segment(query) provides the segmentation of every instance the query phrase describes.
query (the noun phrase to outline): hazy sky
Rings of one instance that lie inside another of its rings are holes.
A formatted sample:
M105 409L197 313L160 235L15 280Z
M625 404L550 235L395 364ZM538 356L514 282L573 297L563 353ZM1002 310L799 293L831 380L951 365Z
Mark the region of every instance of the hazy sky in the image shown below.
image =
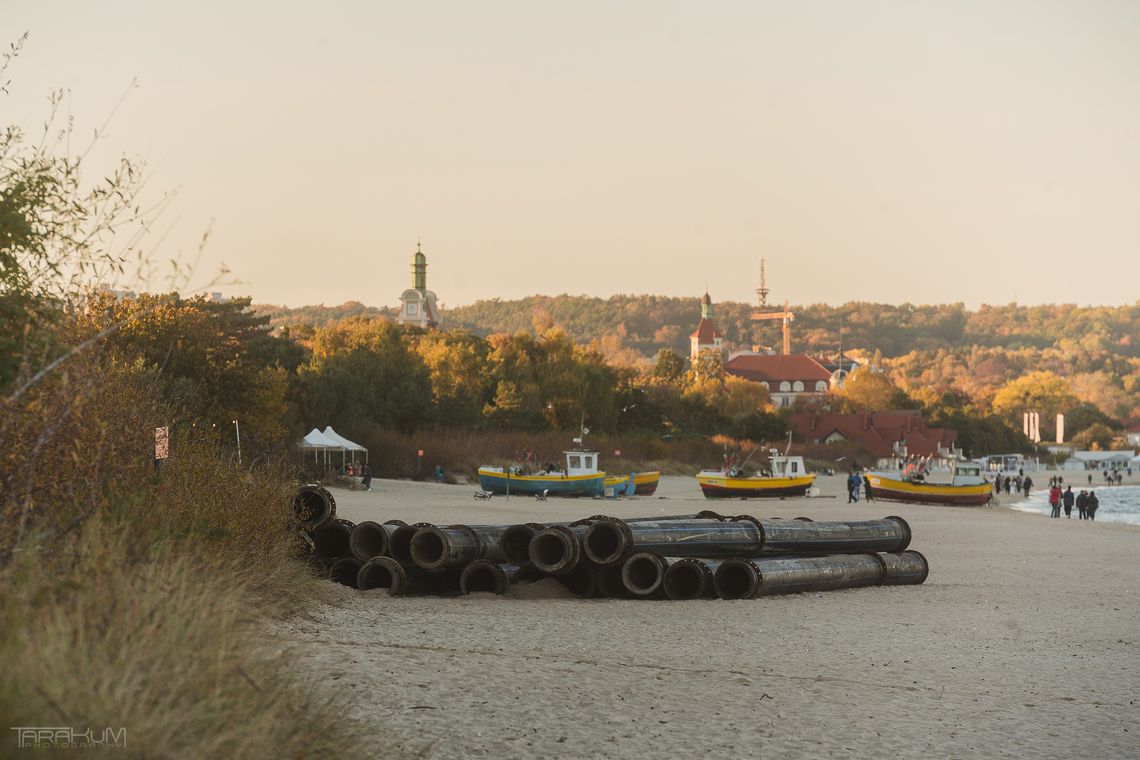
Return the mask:
M445 306L541 293L700 295L707 286L715 301L755 301L760 257L765 257L772 302L842 302L1126 304L1140 299L1140 5L1133 0L732 2L214 2L0 0L0 43L31 33L24 53L10 70L10 95L0 97L0 123L35 127L46 115L49 88L66 86L80 134L99 126L135 77L139 84L115 116L103 149L145 156L154 171L153 190L180 188L157 256L189 255L213 219L202 278L225 262L244 283L227 292L253 295L255 302L393 305L410 282L410 259L419 237L429 261L428 282Z

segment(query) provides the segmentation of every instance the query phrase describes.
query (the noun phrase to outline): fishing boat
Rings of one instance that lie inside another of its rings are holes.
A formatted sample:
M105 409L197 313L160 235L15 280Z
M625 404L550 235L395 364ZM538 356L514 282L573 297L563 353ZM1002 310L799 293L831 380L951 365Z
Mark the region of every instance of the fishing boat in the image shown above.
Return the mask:
M605 493L612 493L616 495L652 495L658 487L660 476L660 471L649 471L645 472L634 472L627 475L606 475L604 482ZM630 490L631 481L634 487Z
M935 477L924 469L911 466L900 472L893 473L879 472L868 472L865 476L870 486L869 497L873 499L937 505L968 506L981 506L990 502L993 495L992 485L983 478L981 464L973 462L954 462L951 467L949 479L944 481Z
M751 476L742 469L745 463L735 464L734 457L726 456L724 465L719 469L703 469L695 476L706 498L747 498L803 496L814 483L815 475L807 473L802 457L781 455L774 449L770 449L768 466L758 470Z
M565 465L561 470L551 464L528 473L521 466L499 467L483 466L478 469L480 487L483 491L498 494L529 494L555 496L597 496L602 494L605 487L605 473L598 469L598 452L582 449L571 449L563 452Z

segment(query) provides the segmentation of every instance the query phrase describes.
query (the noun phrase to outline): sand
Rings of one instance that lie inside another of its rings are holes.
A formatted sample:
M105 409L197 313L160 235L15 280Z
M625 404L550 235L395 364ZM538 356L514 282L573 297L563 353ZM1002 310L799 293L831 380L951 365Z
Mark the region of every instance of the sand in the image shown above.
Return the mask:
M472 499L476 487L375 480L372 492L335 490L339 515L351 519L486 523L554 520L603 513L624 516L691 513L706 508L768 516L858 520L901 514L913 527L912 547L928 556L932 572L923 586L868 588L741 601L656 602L577 599L549 580L500 597L482 593L460 598L396 598L344 588L316 619L292 621L280 634L304 653L297 662L304 677L351 691L357 715L410 752L427 757L815 757L831 755L923 757L1136 757L1140 752L1140 561L1140 527L1043 518L1003 507L957 508L870 502L847 505L842 475L818 479L824 498L707 502L692 478L665 477L656 496L620 500Z

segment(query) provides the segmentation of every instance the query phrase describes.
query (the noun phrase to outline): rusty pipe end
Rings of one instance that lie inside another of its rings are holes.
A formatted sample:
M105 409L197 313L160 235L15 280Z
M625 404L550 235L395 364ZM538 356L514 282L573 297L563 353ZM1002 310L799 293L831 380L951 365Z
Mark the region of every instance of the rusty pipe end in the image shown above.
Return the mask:
M541 531L529 542L528 551L531 562L541 571L555 575L570 572L581 560L581 546L577 535L565 526L554 526Z
M700 598L706 595L706 590L711 580L707 576L707 570L697 562L685 560L680 560L669 567L665 572L663 582L664 592L669 599L678 600L688 600Z
M317 554L326 559L338 559L351 556L350 543L350 536L353 529L351 525L339 520L331 520L316 528L311 534L312 542Z
M629 557L622 566L622 579L625 586L631 593L637 596L650 596L660 589L668 566L667 562L659 555L653 552L638 552Z
M598 577L597 568L580 562L568 571L557 576L557 580L578 597L593 598L599 596Z
M514 564L521 565L529 562L529 545L531 541L540 531L544 530L545 526L529 523L509 526L503 532L499 540L500 549L506 560Z
M375 557L362 564L357 574L357 587L362 590L381 588L387 589L389 594L393 596L400 595L407 587L407 575L403 566L395 559L388 557Z
M907 521L900 516L888 516L883 520L896 522L901 528L903 535L894 551L901 552L907 549L912 539L912 531Z
M409 543L409 553L412 561L420 567L429 570L437 569L445 565L451 551L451 540L446 531L436 526L429 526L418 529L413 535Z
M381 524L371 521L364 521L357 524L352 530L349 540L349 547L352 555L363 563L374 557L387 554L388 546L388 532Z
M601 518L586 529L582 543L586 556L595 563L602 566L620 563L625 558L633 544L631 531L624 521L614 518Z
M359 588L358 583L358 574L362 563L353 557L345 557L338 560L331 565L329 569L329 579L352 588Z
M389 538L388 549L388 555L406 567L415 565L411 553L411 542L415 534L421 529L427 527L433 527L428 523L415 523L417 524L398 526Z
M336 511L335 500L329 491L318 483L301 485L294 498L292 508L294 517L305 529L312 530L335 518Z
M714 587L718 596L722 599L749 599L756 596L760 588L761 581L759 572L751 562L741 559L729 559L724 561L714 574Z
M502 594L510 587L510 575L519 569L513 566L505 567L487 560L475 560L464 567L460 577L460 593L465 594L476 592L489 592L495 594Z

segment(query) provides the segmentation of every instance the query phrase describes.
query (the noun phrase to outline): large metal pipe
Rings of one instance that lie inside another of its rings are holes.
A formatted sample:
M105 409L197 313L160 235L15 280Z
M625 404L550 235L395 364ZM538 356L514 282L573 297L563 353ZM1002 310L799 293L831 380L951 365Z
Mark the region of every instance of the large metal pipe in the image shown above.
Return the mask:
M463 568L460 578L460 589L462 594L467 594L475 592L489 592L495 594L502 594L510 587L512 580L520 569L518 565L497 563L487 560L480 559L472 562Z
M331 580L353 588L358 588L358 576L362 563L352 556L339 559L332 564L329 569L329 576Z
M585 554L598 565L619 564L638 551L650 551L669 556L723 557L754 556L763 548L763 536L757 524L747 521L724 521L713 519L647 521L632 523L614 518L605 518L594 523L586 530L583 541Z
M780 553L805 555L835 553L874 552L896 552L905 550L911 541L911 531L907 522L901 517L891 516L878 520L810 522L795 520L756 520L747 516L741 516L735 519L753 520L761 527L764 539L763 554L775 554Z
M582 558L581 537L586 532L586 526L566 526L556 525L540 531L529 543L528 552L530 560L539 570L554 575L568 573L578 565Z
M580 520L540 523L535 522L518 524L507 526L500 537L500 545L505 561L520 564L530 561L529 544L534 537L547 528L561 526L587 526L600 519L605 519L606 515L595 515ZM661 516L624 518L625 522L634 522L676 519L691 519L708 516L720 517L710 510L696 514L672 517Z
M350 537L355 524L350 521L342 519L334 519L321 525L310 534L317 554L327 560L333 560L351 556L350 543Z
M599 598L629 598L633 596L626 587L622 578L622 565L599 566L594 574Z
M874 553L800 557L737 559L724 561L713 578L718 595L726 599L738 599L759 596L852 588L879 585L883 577L883 564Z
M438 569L448 567L461 567L477 559L487 559L493 562L506 561L500 549L500 537L507 527L501 526L480 526L452 525L447 527L430 526L417 530L410 542L410 555L415 564L425 569Z
M387 555L396 560L406 567L415 566L411 551L411 542L416 533L422 528L433 527L430 523L423 522L410 525L401 526L396 529L389 538Z
M740 558L724 559L714 575L714 590L719 598L728 600L743 599L750 599L756 596L760 580L759 572L753 562L747 559Z
M357 586L362 590L384 588L393 596L412 594L438 594L451 593L458 590L459 574L453 571L428 571L414 566L406 567L392 557L375 557L362 564L357 574Z
M806 555L866 551L901 551L909 544L911 533L906 521L899 517L888 517L881 520L830 522L811 522L796 520L760 520L744 515L727 519L687 519L629 522L614 518L603 518L590 525L583 537L584 553L598 565L617 564L638 551L653 551L666 555L710 558L755 557L767 554L791 554Z
M377 556L384 556L388 554L391 535L400 527L407 525L403 521L392 520L382 524L372 521L364 521L359 523L354 527L350 536L349 544L352 555L362 562Z
M632 555L622 564L622 580L626 588L632 595L643 598L664 596L663 583L665 574L671 564L675 563L677 559L663 556L655 552L643 551Z
M500 549L506 561L519 565L529 562L529 544L534 537L548 526L538 523L524 523L509 526L505 528L500 538Z
M877 556L883 567L882 585L892 585L921 584L927 579L929 572L929 567L926 557L919 552L912 549L897 553L882 553Z
M575 595L585 598L594 598L600 595L598 584L598 568L586 563L579 563L568 570L555 576L555 578Z
M669 566L664 575L663 588L667 598L674 600L687 600L717 596L714 581L714 573L722 565L722 560L693 558L680 559Z
M330 492L318 483L301 485L294 498L292 508L294 516L301 526L309 530L313 530L330 520L334 519L336 514L335 500Z

